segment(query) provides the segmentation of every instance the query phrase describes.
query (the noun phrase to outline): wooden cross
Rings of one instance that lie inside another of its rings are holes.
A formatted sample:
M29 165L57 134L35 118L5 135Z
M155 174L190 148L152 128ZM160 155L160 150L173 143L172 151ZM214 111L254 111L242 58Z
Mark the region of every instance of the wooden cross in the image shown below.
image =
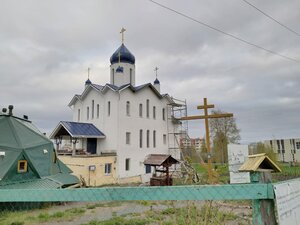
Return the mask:
M157 77L157 72L159 68L157 67L156 66L154 70L156 73L156 79Z
M124 33L126 30L126 29L122 27L121 31L120 31L122 38L122 45L124 42Z
M208 156L208 169L209 181L211 184L212 180L212 170L211 172L212 167L211 152L210 145L209 126L208 119L217 118L233 117L233 114L231 113L217 114L210 115L208 114L208 110L209 108L213 108L215 107L214 104L207 104L207 98L204 98L204 105L197 106L197 109L203 109L204 111L204 115L196 116L191 116L181 117L180 120L189 120L204 119L205 121L206 137L206 141Z

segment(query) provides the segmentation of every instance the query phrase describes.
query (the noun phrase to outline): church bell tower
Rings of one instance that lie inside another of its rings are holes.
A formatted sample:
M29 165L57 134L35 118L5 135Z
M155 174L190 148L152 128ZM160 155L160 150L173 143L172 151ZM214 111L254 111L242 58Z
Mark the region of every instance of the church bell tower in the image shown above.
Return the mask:
M128 50L124 44L124 32L126 31L123 27L120 33L121 33L122 37L122 43L120 47L114 52L110 59L110 84L117 86L121 86L126 84L130 84L135 87L135 58L133 54Z

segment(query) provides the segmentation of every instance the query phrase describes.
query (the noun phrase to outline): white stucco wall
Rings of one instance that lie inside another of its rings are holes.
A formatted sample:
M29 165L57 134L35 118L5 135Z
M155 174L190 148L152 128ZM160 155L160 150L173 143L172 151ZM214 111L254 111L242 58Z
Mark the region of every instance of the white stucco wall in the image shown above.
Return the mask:
M287 162L300 162L300 139L273 139L275 140L268 140L264 141L264 144L270 146L277 155L277 159L278 161ZM295 149L293 145L293 140L294 140L295 144ZM285 146L282 146L281 140L283 140L283 145ZM279 141L279 149L278 146L277 141ZM285 151L284 152L282 151L283 147ZM280 152L277 150L280 149ZM271 144L272 141L272 146Z
M117 153L117 175L119 178L128 177L145 174L145 168L143 164L145 157L149 154L172 154L175 158L179 159L179 151L175 152L170 152L168 142L175 142L173 135L168 136L168 130L173 132L177 130L176 126L168 119L170 111L167 106L168 102L166 98L159 98L149 86L137 92L134 92L128 88L117 93L109 88L103 93L94 89L90 90L81 101L77 101L73 108L73 120L77 122L79 108L81 112L80 122L85 122L92 123L105 134L106 139L98 139L97 148L97 153L113 151ZM125 169L125 162L126 158L130 158L130 168L127 172ZM149 98L149 119L146 115L146 102ZM143 145L140 149L140 130L143 130ZM146 139L147 129L150 132L149 147L147 147ZM128 116L126 110L127 101L130 101L130 115ZM156 147L153 146L153 131L156 130ZM130 132L130 144L126 144L126 132ZM143 104L143 114L140 118L139 111L139 105ZM98 103L100 107L99 118L97 116L96 107ZM156 117L153 119L153 106L156 106ZM92 118L92 102L94 99L94 118ZM165 107L165 120L163 120L162 111ZM110 115L108 115L108 103L110 100ZM89 119L87 119L87 107L89 107ZM163 142L163 135L166 135L166 143Z

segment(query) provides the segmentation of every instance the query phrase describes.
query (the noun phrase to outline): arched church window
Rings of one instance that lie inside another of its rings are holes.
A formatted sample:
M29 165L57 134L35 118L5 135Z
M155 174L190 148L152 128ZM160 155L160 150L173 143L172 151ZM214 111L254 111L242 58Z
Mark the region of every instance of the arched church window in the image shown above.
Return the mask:
M153 119L156 119L156 108L157 107L153 106Z
M94 100L92 100L92 119L94 119Z
M142 104L139 104L139 116L142 117L143 115L143 108Z
M128 100L126 103L126 115L129 116L130 116L130 103Z
M148 149L150 146L150 132L151 131L147 130L147 134L145 135L147 135L146 140L146 144Z
M132 84L132 75L133 77L132 72L132 68L130 68L130 84Z
M165 108L163 108L162 111L162 117L164 121L165 119Z
M153 148L156 148L156 130L154 130L153 133Z
M87 120L89 120L89 107L87 107Z
M150 102L148 98L146 101L146 117L149 118L149 107L150 103L148 102Z
M78 122L80 122L80 109L78 109Z
M111 103L112 102L108 101L108 116L110 116L111 110Z
M114 86L115 81L114 83L114 69L112 69L112 83Z
M99 118L99 104L97 104L97 118Z
M140 139L139 141L141 142L139 144L141 149L143 146L143 130L141 129L139 133L140 138L139 136Z

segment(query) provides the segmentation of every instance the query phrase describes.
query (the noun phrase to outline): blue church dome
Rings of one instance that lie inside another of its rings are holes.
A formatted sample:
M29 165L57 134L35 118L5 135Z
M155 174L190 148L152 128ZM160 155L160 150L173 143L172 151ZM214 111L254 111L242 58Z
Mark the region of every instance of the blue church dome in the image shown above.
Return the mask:
M85 83L85 85L89 85L93 83L88 79L87 79Z
M110 63L112 64L117 63L119 62L119 54L120 56L120 62L129 63L131 64L135 64L135 58L133 54L126 48L124 44L122 44L113 54L110 59Z
M160 82L156 77L156 81L155 79L154 84L160 84Z

